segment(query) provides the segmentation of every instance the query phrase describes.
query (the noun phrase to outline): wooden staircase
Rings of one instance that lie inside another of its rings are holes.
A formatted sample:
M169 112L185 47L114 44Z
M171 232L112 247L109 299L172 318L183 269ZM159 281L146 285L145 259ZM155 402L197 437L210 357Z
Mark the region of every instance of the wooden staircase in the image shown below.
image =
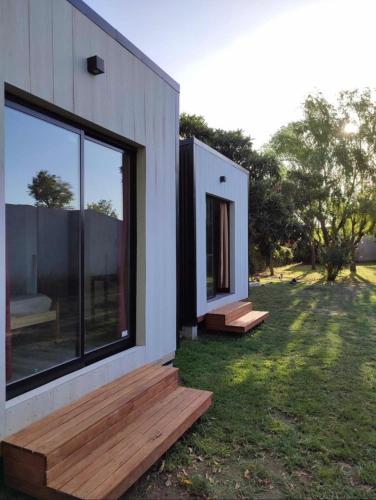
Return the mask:
M178 386L178 369L156 365L147 365L100 388L71 404L60 409L5 439L2 443L5 481L9 486L40 499L80 498L85 499L112 499L120 496L208 409L212 401L212 392Z
M270 312L262 311L254 311L252 307L252 303L248 301L237 301L210 311L205 317L205 321L206 329L210 331L218 331L244 334L263 322L268 318Z

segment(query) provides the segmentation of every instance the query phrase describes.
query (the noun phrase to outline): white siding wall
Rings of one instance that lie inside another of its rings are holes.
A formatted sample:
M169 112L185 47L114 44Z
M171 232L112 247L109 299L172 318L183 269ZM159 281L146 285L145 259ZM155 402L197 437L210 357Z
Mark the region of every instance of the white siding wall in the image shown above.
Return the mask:
M234 163L197 140L194 141L194 155L196 202L196 228L197 238L196 242L197 268L197 317L201 316L213 309L234 301L248 298L248 173ZM207 300L206 281L206 193L223 198L232 202L230 210L230 288L231 293L216 299ZM220 184L220 179L222 175L226 176L226 182Z
M0 437L18 429L110 380L147 362L172 358L176 346L176 225L175 166L179 104L179 92L65 0L0 0L0 333ZM3 93L6 84L32 95L61 108L62 112L71 112L76 118L89 121L92 125L105 129L118 138L124 138L139 145L137 189L138 193L137 312L137 346L5 403L5 302L4 211ZM94 77L86 71L86 58L95 54L105 59L106 74Z

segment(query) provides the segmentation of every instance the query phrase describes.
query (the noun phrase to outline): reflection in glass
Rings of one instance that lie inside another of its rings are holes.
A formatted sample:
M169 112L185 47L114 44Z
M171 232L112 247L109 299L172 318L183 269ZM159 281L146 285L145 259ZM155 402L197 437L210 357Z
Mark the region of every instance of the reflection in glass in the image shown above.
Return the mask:
M85 164L84 188L85 204L84 278L85 294L84 300L85 308L85 352L101 347L127 336L128 332L126 308L127 227L127 184L126 175L127 169L123 162L123 153L111 148L89 140L85 140L84 152Z
M6 365L8 382L16 381L77 357L79 317L79 195L80 139L78 134L7 106L5 116L5 165L7 308L6 335L7 342Z

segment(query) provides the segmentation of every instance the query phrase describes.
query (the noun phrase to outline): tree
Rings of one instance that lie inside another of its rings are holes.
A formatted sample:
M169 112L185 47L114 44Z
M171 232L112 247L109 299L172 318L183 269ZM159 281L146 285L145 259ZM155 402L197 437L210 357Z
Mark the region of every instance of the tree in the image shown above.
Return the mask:
M253 149L251 137L247 135L240 129L226 131L222 129L210 128L203 116L195 115L190 115L183 112L180 117L180 138L185 139L195 137L205 143L212 147L233 161L248 169L256 153Z
M327 279L333 282L345 264L352 262L352 270L356 270L355 261L356 248L363 236L374 232L376 217L376 103L373 98L371 91L367 89L362 92L356 91L346 91L340 93L335 104L331 104L320 94L307 96L303 106L303 118L284 127L275 134L271 144L278 157L283 160L287 168L287 176L293 187L295 206L301 220L310 227L312 241L317 244L327 272Z
M60 177L53 174L49 174L47 170L40 170L32 179L32 183L28 185L29 194L36 200L35 206L50 208L67 208L73 199L73 195L70 184L62 180Z
M286 184L282 174L279 162L270 155L258 155L254 160L250 168L249 197L249 225L250 245L255 245L266 260L271 275L274 275L273 254L285 243L297 239L300 234L300 228L293 211L293 207L286 193Z
M179 130L181 139L185 139L195 137L205 143L212 146L213 142L214 129L209 127L204 117L197 115L192 115L185 113L181 113L180 118Z
M253 149L252 138L239 129L227 131L210 127L202 116L182 113L180 119L180 133L181 139L195 137L209 145L233 161L247 169L249 173L249 192L250 196L249 209L249 236L250 246L258 250L265 259L272 275L274 271L273 264L273 252L293 234L293 228L298 227L291 211L291 204L285 199L283 187L281 164L272 154L260 154ZM250 269L254 267L250 260Z
M97 212L111 217L118 218L117 212L113 209L112 202L111 200L107 200L103 199L96 202L94 202L87 204L87 209L92 210Z

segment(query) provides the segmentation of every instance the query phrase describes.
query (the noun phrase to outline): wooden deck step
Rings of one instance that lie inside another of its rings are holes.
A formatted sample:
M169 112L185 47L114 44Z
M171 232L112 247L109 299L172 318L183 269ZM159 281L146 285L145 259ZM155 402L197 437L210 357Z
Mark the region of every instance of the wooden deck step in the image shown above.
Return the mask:
M228 323L232 321L237 319L252 310L252 303L248 301L237 301L210 311L205 317L205 322L208 329L219 329L224 326Z
M268 317L269 313L264 311L253 311L252 303L247 301L237 301L211 311L205 316L205 321L206 329L210 331L218 331L238 333L245 333L264 321Z
M265 311L251 311L243 316L231 322L226 325L226 331L237 333L246 333L266 320L269 316L269 312Z
M11 486L39 498L117 498L151 466L211 405L212 396L210 392L178 387L178 370L174 368L149 365L106 385L4 440L3 444L4 472L6 482Z

